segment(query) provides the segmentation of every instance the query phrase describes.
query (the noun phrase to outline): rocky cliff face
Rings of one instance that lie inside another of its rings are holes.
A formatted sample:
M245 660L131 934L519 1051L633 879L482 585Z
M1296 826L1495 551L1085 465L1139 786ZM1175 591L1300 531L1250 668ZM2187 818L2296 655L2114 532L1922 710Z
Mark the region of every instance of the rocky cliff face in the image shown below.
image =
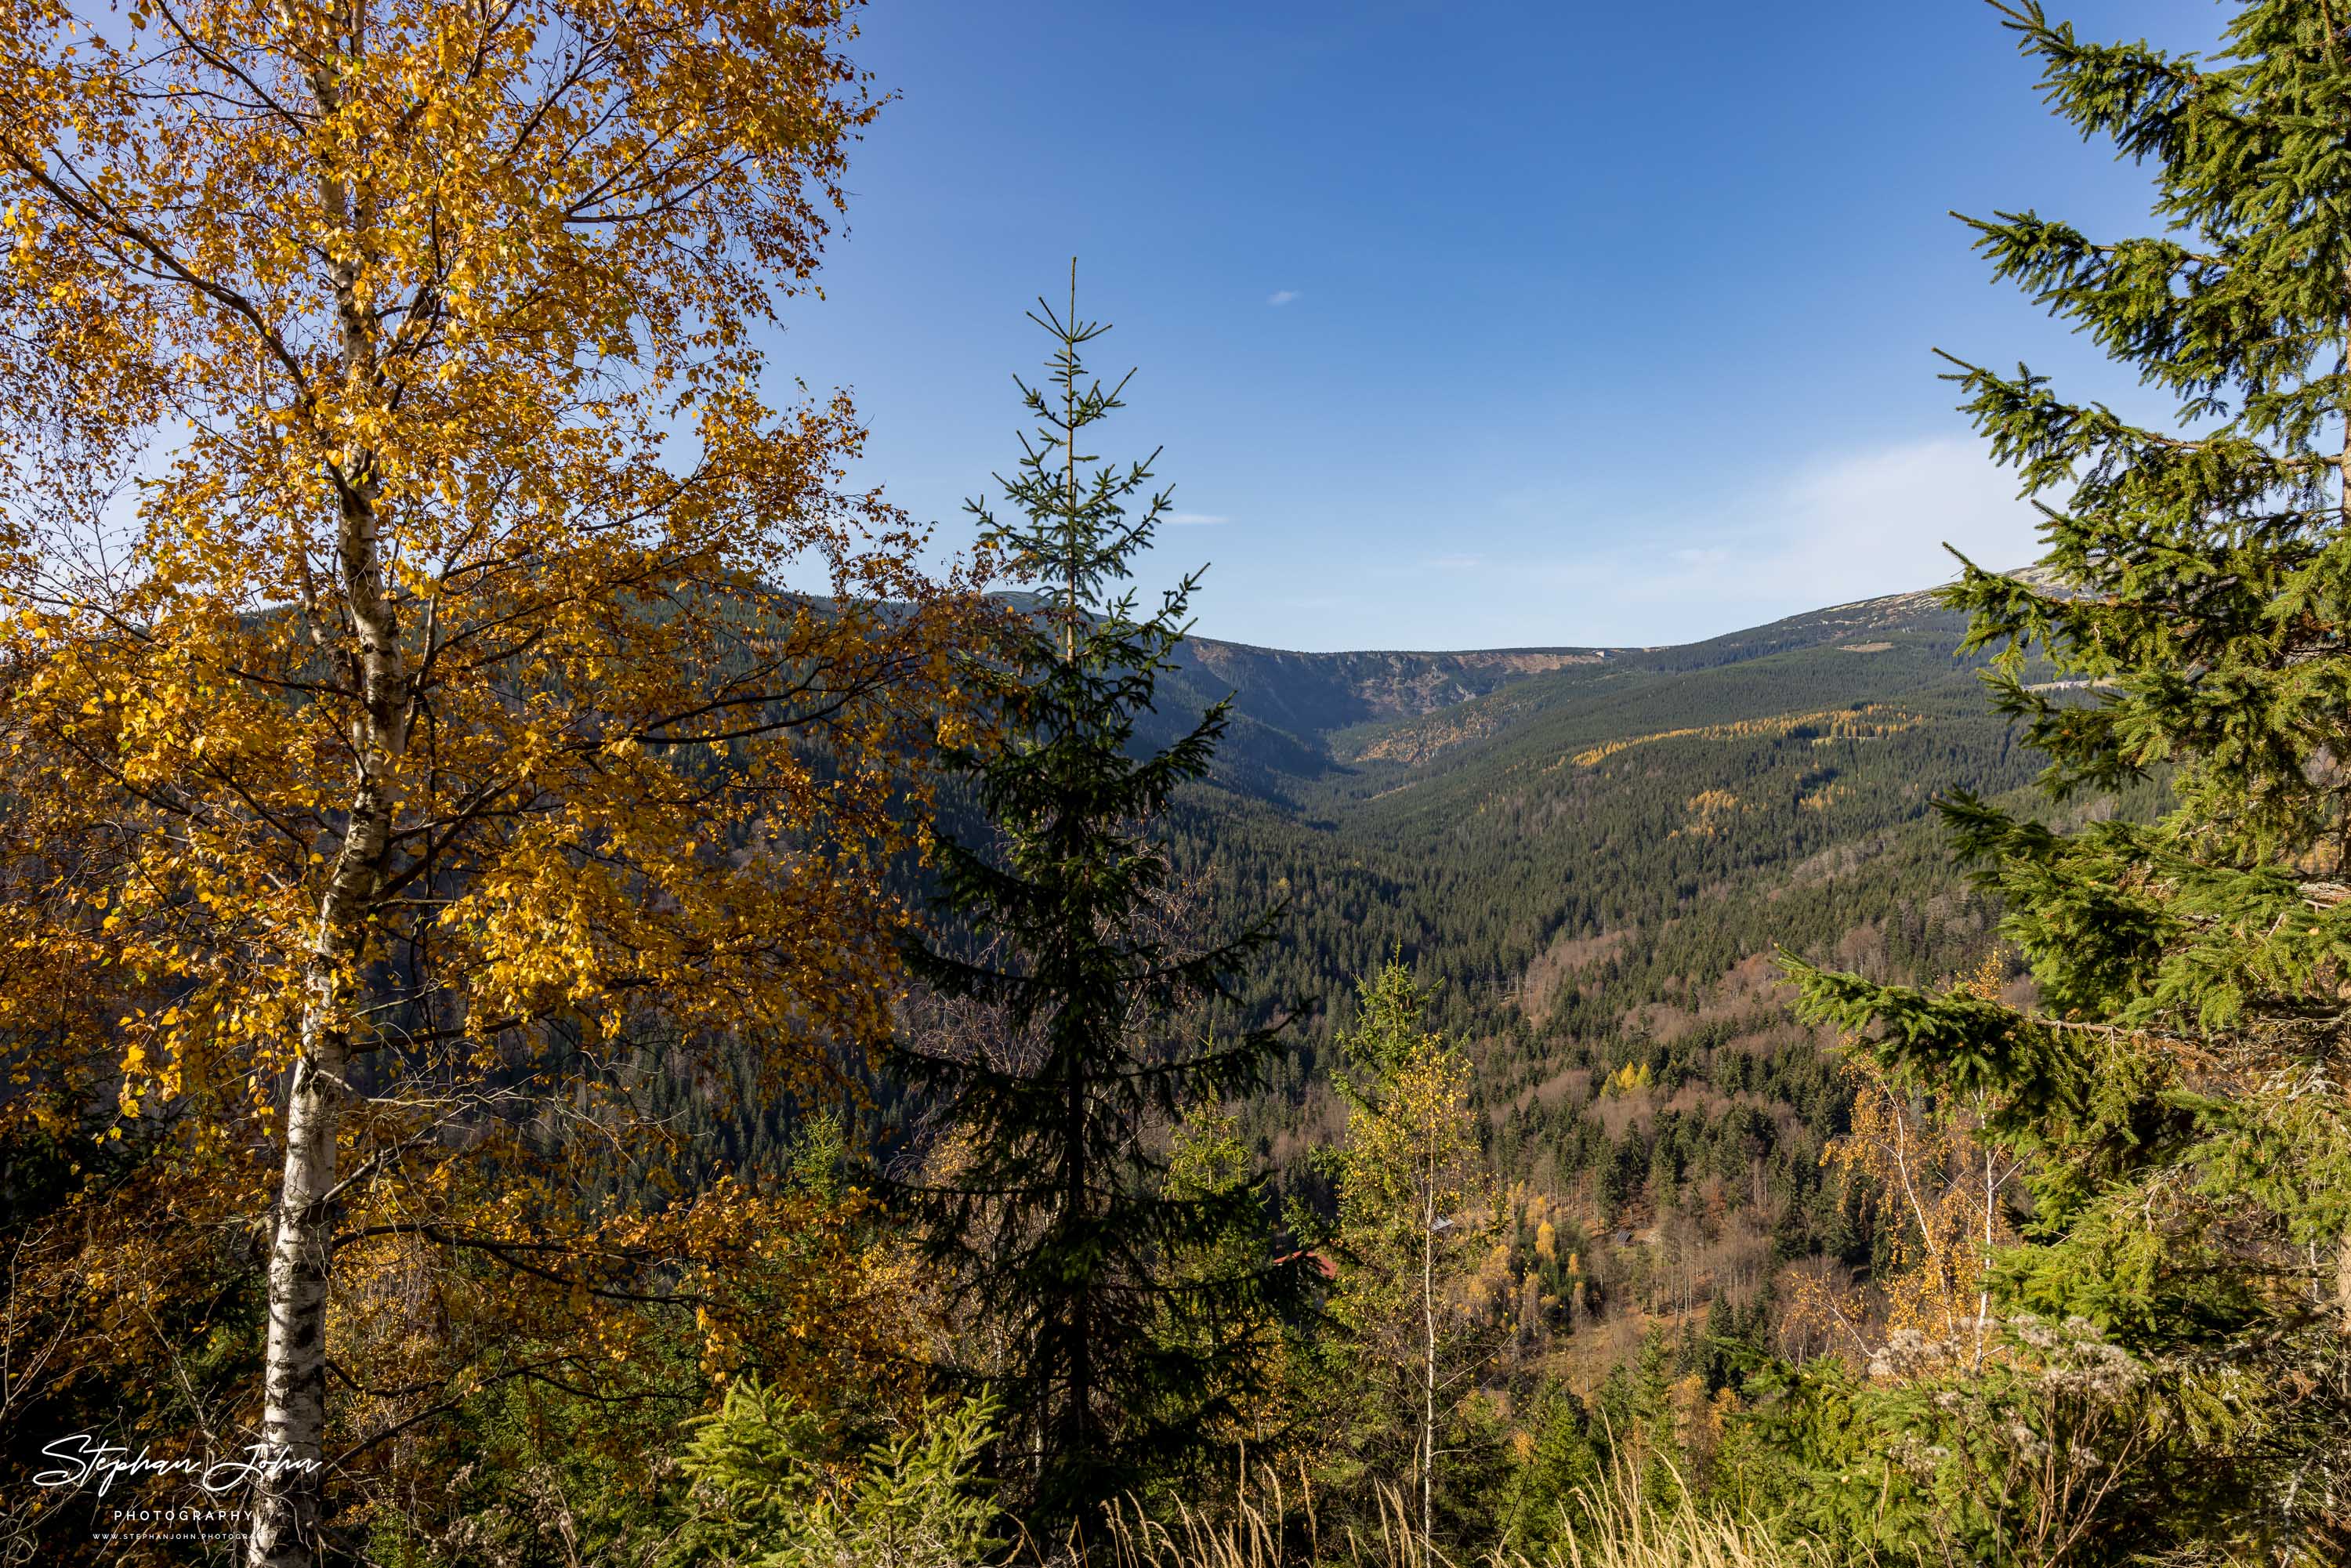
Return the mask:
M1482 696L1514 680L1606 659L1603 650L1558 648L1428 653L1380 651L1302 653L1195 637L1186 645L1198 679L1238 693L1239 706L1260 718L1300 732L1324 732L1361 724L1417 716Z

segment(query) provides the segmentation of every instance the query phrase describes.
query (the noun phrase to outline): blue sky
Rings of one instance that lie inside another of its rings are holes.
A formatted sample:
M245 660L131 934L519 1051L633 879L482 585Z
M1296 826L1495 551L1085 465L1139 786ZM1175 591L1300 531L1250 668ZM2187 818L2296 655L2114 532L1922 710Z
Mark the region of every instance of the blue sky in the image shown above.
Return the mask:
M1696 0L1671 6L1585 3L1144 5L876 0L855 51L893 101L853 156L847 233L830 247L821 298L791 300L772 363L814 389L847 386L873 430L860 473L956 546L969 538L959 506L1017 455L1013 372L1033 373L1046 343L1021 310L1080 257L1081 308L1117 324L1097 347L1103 370L1141 367L1106 450L1160 445L1186 522L1165 532L1151 577L1211 563L1195 613L1204 633L1299 649L1685 642L1826 603L1922 586L1949 575L1942 538L2002 566L2032 557L2032 516L1982 459L1930 350L2056 372L2062 385L2149 413L2131 380L2010 290L1991 287L1949 209L2038 208L2103 234L2146 229L2147 180L2045 114L2011 37L1979 0L1827 0L1803 8ZM2084 0L2066 14L2087 34L2209 47L2228 12L2210 0Z

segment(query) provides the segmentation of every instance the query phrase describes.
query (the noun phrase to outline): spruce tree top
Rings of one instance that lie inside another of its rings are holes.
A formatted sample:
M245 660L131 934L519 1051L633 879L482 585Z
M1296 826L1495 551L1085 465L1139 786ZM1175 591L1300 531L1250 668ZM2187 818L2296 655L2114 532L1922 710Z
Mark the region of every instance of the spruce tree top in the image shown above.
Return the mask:
M1967 411L2041 506L2048 550L2031 580L1966 567L1949 601L1973 612L1968 650L1996 649L1993 697L2051 760L2043 783L2056 800L2164 776L2180 809L2159 824L2104 823L2066 837L1960 797L1945 803L1962 852L2009 894L2009 931L2032 958L2047 1015L2186 1033L2339 1010L2310 993L2351 956L2351 891L2341 880L2351 829L2338 756L2351 729L2351 653L2343 645L2351 564L2342 469L2351 444L2351 47L2333 0L2271 0L2241 6L2214 59L2081 40L2034 5L1995 5L2042 68L2044 95L2060 115L2152 170L2162 235L2106 242L2032 212L1969 220L1994 268L2178 401L2176 429L2143 427L2096 402L2072 401L2022 365L2011 376L1955 360ZM2045 655L2058 679L2027 681L2026 654ZM2006 1077L1978 1054L1959 1065Z
M1113 650L1083 636L1094 613L1130 619L1135 600L1132 591L1113 601L1107 590L1126 580L1135 559L1148 549L1173 501L1168 489L1149 493L1141 517L1129 518L1130 506L1150 483L1160 451L1124 465L1102 465L1099 455L1080 451L1081 433L1119 409L1133 370L1107 388L1083 366L1083 348L1109 329L1107 323L1079 317L1073 261L1068 309L1057 312L1041 296L1027 316L1056 339L1044 386L1014 378L1037 429L1020 434L1023 455L1013 477L993 476L1019 517L1002 524L982 501L967 502L987 543L1008 553L1010 576L1053 590L1050 619L1059 629L1062 655L1073 659L1082 643L1095 658ZM1175 639L1188 628L1173 624L1197 582L1195 575L1164 606Z

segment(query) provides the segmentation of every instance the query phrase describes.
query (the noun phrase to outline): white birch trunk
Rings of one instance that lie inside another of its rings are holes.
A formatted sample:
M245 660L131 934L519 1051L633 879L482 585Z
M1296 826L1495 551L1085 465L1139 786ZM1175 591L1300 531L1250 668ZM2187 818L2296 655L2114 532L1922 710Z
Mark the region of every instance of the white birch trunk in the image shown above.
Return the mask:
M1436 1230L1434 1178L1425 1186L1422 1235L1424 1245L1422 1299L1424 1321L1424 1399L1421 1480L1421 1543L1424 1558L1433 1540L1433 1472L1435 1454L1435 1399L1437 1364L1436 1321L1434 1292L1434 1240Z
M289 1100L285 1174L268 1275L269 1322L265 1363L264 1446L253 1489L246 1562L257 1568L293 1568L319 1561L325 1405L325 1324L337 1136L348 1087L340 1080L348 1060L345 1042L329 1033L305 1051L296 1068Z
M364 468L338 476L343 501L339 543L343 590L356 632L359 714L352 724L360 768L346 831L321 901L306 986L299 1052L289 1084L284 1170L268 1275L269 1322L265 1356L264 1464L256 1476L247 1568L297 1568L319 1561L325 1461L326 1322L337 1190L338 1140L350 1091L347 1076L353 1044L346 1032L348 970L360 949L388 852L396 802L398 759L405 746L409 696L396 612L385 591L372 481Z
M319 1560L322 1546L327 1320L340 1126L350 1092L347 1074L351 1051L341 1019L343 967L353 952L389 835L390 813L379 789L364 785L322 904L301 1025L301 1049L289 1084L284 1170L267 1281L269 1315L264 1367L263 1450L255 1474L248 1568L302 1568Z

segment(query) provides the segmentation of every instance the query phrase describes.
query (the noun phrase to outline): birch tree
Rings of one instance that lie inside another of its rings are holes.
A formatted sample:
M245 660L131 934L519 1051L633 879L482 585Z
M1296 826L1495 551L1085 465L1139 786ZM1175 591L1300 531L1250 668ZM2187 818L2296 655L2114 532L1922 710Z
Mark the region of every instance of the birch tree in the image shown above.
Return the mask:
M324 1545L329 1356L336 1273L383 1247L468 1248L582 1289L543 1229L565 1210L555 1188L490 1204L462 1176L465 1150L498 1150L511 1172L546 1104L592 1123L617 1110L608 1068L641 1028L773 1051L784 1069L879 1033L900 921L878 878L902 837L896 759L921 744L947 691L953 595L911 565L919 539L876 498L840 493L860 433L845 402L768 403L759 332L815 267L850 140L872 111L834 1L139 0L106 17L42 0L0 6L0 194L8 236L0 705L19 865L55 864L7 884L5 945L113 988L94 1043L15 1027L38 998L0 999L0 1030L29 1072L93 1043L111 1060L123 1119L198 1108L191 1138L266 1201L268 1322L249 1563L312 1562Z
M1338 1268L1328 1312L1337 1331L1337 1385L1349 1410L1340 1443L1372 1472L1364 1479L1385 1484L1399 1434L1405 1437L1409 1496L1424 1542L1435 1541L1438 1528L1438 1471L1455 1426L1453 1415L1499 1347L1499 1338L1480 1322L1465 1287L1498 1233L1499 1199L1484 1167L1469 1103L1470 1068L1459 1050L1420 1022L1429 996L1394 963L1364 986L1358 1027L1340 1038L1345 1070L1332 1079L1350 1109L1344 1141L1327 1161L1338 1198L1337 1222L1329 1241Z
M1859 1047L1849 1050L1838 1068L1855 1095L1848 1133L1830 1141L1821 1158L1859 1190L1879 1237L1880 1267L1866 1291L1838 1288L1826 1278L1802 1281L1791 1307L1794 1321L1825 1329L1862 1364L1879 1362L1886 1334L1909 1331L1936 1350L1935 1356L1969 1372L1980 1372L1998 1339L1990 1274L1999 1249L2018 1240L2013 1192L2029 1172L2026 1159L1984 1134L2002 1101L1988 1085L1963 1096L1938 1096ZM1950 989L1956 994L1995 1002L2001 998L2001 963L1995 953Z

